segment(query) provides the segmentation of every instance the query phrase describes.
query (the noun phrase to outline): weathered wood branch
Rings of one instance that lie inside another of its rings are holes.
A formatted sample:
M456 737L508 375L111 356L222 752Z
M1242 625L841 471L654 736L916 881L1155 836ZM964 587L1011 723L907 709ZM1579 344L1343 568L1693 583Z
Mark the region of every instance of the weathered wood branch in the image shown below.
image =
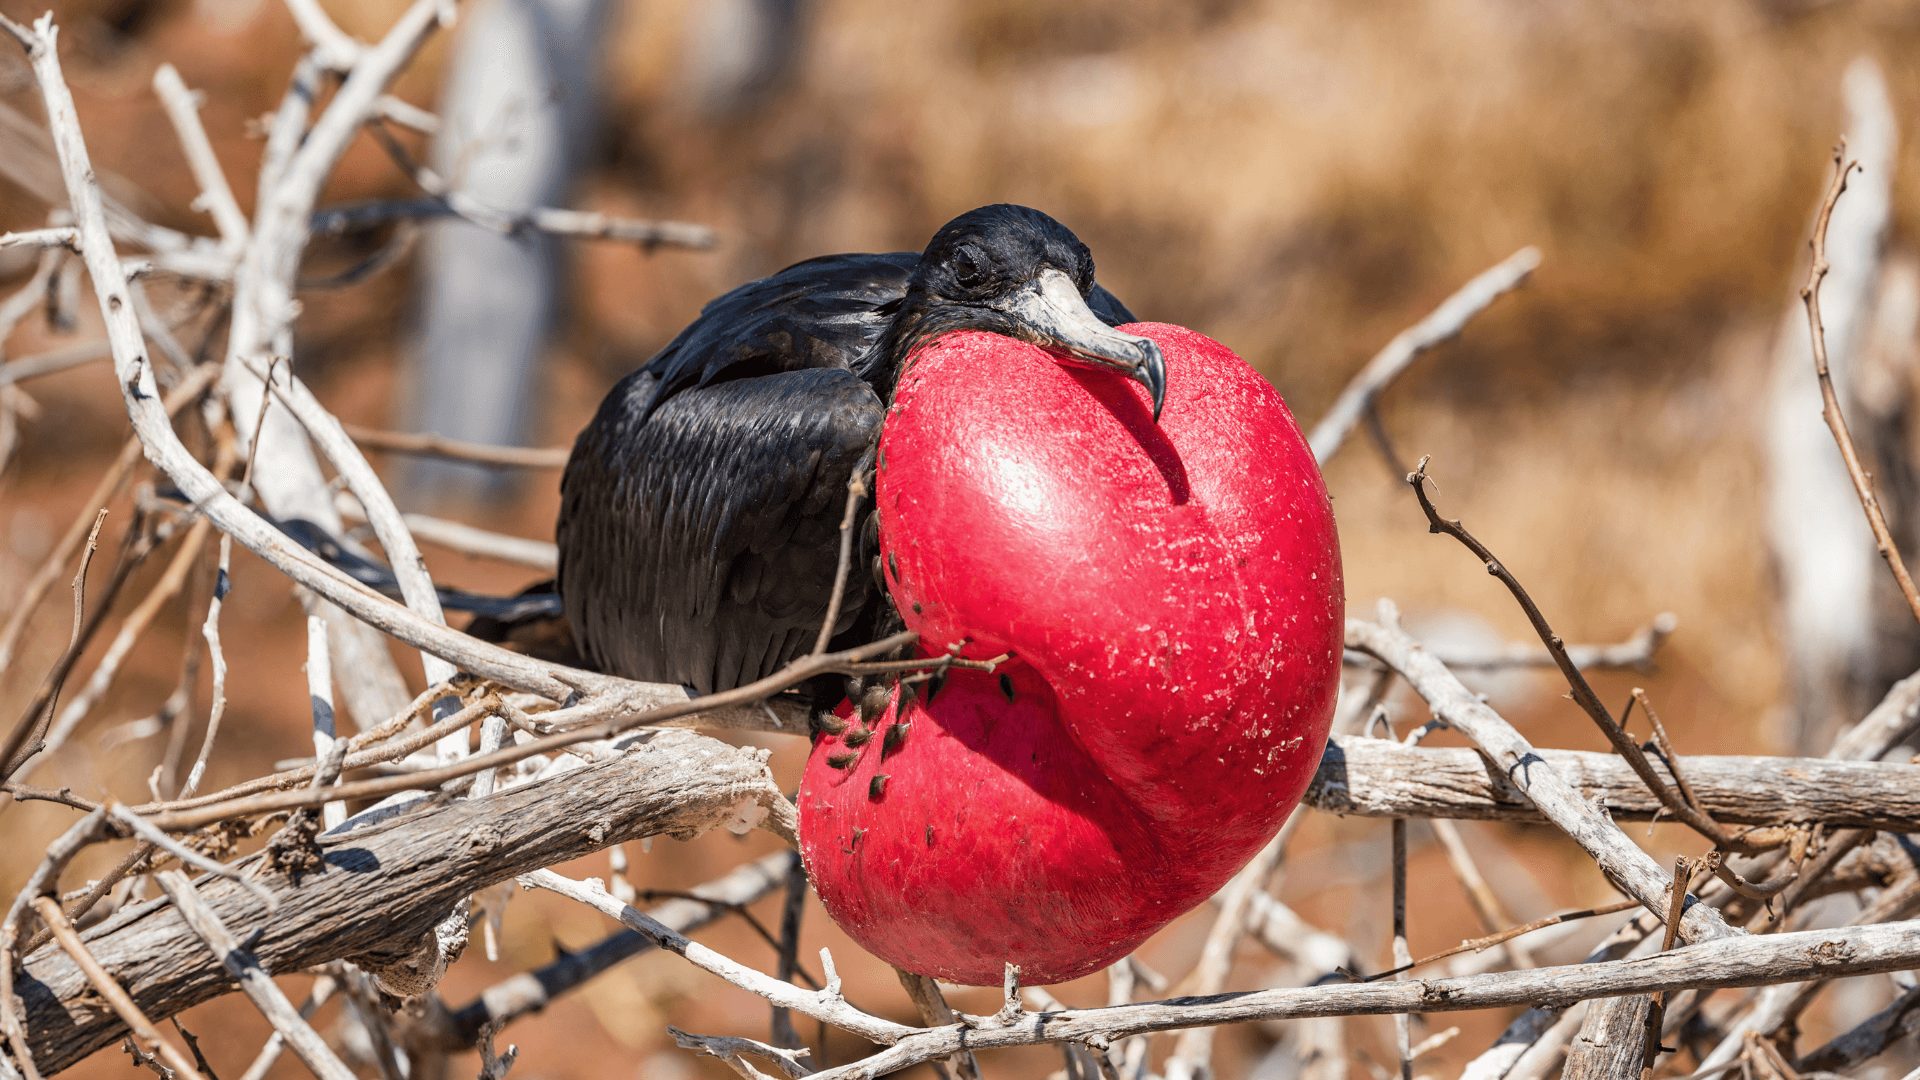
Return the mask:
M1046 1043L1101 1043L1133 1034L1215 1024L1299 1017L1443 1012L1544 1004L1563 1006L1575 1001L1690 988L1720 988L1771 984L1812 977L1829 978L1899 970L1920 963L1920 921L1765 936L1727 937L1641 959L1502 972L1460 978L1277 989L1104 1008L1021 1014L1002 1024L985 1017L947 1027L919 1030L869 1058L817 1074L824 1080L877 1077L962 1048L976 1050Z
M1691 756L1680 758L1683 772L1707 809L1721 822L1744 824L1825 823L1832 827L1863 828L1901 833L1920 832L1920 765L1756 756ZM1392 740L1335 735L1331 740L1303 803L1326 813L1364 817L1548 821L1517 784L1474 749L1409 747ZM1601 752L1537 749L1537 757L1588 800L1603 805L1616 820L1649 820L1661 805L1620 757Z
M289 972L335 959L364 957L387 964L409 957L456 900L499 881L618 843L655 834L690 836L717 826L743 828L758 821L775 801L785 802L764 763L765 751L739 749L693 733L664 730L616 759L508 789L487 799L461 801L319 841L326 868L295 883L276 871L257 877L280 901L270 918L265 904L229 880L200 881L199 894L238 937L261 931L252 951L267 971ZM162 1018L234 989L234 980L170 905L88 944L149 1016ZM17 985L34 1054L50 1074L122 1036L124 1027L85 996L85 978L64 955L45 948L28 959Z

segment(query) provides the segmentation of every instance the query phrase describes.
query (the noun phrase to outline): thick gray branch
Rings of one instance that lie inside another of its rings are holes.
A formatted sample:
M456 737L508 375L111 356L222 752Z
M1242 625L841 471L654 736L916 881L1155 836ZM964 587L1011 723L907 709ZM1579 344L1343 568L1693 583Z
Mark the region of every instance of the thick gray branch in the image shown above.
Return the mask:
M1716 820L1732 824L1825 823L1832 827L1867 828L1905 834L1920 830L1920 769L1904 764L1779 757L1703 756L1680 759L1695 792ZM1368 817L1548 821L1520 787L1473 749L1409 747L1391 740L1337 735L1331 739L1304 803L1326 813ZM1661 805L1621 758L1610 753L1539 749L1534 754L1583 797L1602 806L1616 820L1649 820Z

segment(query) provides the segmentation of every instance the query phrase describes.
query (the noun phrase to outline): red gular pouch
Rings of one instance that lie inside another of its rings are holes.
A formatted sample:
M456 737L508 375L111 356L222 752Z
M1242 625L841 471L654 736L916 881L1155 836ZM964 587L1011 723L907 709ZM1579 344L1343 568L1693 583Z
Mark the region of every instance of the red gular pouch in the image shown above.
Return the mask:
M880 442L876 491L884 572L891 599L928 656L957 644L969 660L1012 654L991 672L954 669L931 681L896 687L887 711L866 725L844 704L845 730L817 737L799 792L800 838L809 873L830 917L861 945L897 966L957 983L997 986L1011 962L1029 985L1066 981L1102 969L1217 891L1274 835L1303 794L1322 753L1338 688L1344 625L1341 561L1330 503L1312 455L1279 394L1226 347L1182 327L1138 323L1122 329L1154 339L1165 354L1168 390L1159 423L1142 386L1019 341L983 332L950 333L916 350L903 373Z

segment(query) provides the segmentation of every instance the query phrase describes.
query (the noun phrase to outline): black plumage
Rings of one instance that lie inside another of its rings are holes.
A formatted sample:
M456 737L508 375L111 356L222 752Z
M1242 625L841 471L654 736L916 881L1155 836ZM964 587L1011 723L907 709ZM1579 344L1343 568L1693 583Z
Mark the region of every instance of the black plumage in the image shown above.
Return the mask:
M722 295L648 364L617 383L578 440L564 475L558 524L559 587L576 647L589 664L622 676L718 692L768 675L811 648L829 606L849 480L868 470L900 366L916 343L952 329L985 329L1056 348L1065 358L1121 370L1147 384L1157 405L1165 382L1156 346L1109 328L1134 319L1119 301L1094 283L1091 254L1066 228L1038 211L1003 205L978 209L944 226L923 253L849 254L810 259ZM869 633L884 604L868 573L851 573L834 635Z

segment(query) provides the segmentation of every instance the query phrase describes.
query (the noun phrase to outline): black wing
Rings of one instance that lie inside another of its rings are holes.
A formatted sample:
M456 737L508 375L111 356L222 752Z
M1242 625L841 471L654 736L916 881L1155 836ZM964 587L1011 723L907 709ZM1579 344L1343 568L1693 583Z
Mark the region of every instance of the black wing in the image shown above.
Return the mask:
M726 379L811 368L850 367L879 341L906 290L908 280L920 256L913 251L878 254L840 254L807 260L732 290L706 305L700 316L648 362L644 369L658 377L655 395L641 407L642 420L671 397L691 387L705 387ZM1096 284L1088 297L1089 309L1111 326L1136 321L1119 299Z
M882 254L842 254L811 259L732 290L708 304L699 316L643 368L660 379L655 396L641 408L642 419L675 395L691 387L705 387L726 379L826 367L848 368L879 340L919 258L916 252Z
M869 386L844 368L828 367L741 378L681 390L644 415L657 383L650 369L636 372L617 385L578 441L562 481L562 505L558 522L559 578L568 620L583 656L602 670L641 680L689 685L702 693L720 692L771 673L812 646L830 599L848 482L876 445L885 410ZM836 634L851 627L871 599L869 575L851 573Z

